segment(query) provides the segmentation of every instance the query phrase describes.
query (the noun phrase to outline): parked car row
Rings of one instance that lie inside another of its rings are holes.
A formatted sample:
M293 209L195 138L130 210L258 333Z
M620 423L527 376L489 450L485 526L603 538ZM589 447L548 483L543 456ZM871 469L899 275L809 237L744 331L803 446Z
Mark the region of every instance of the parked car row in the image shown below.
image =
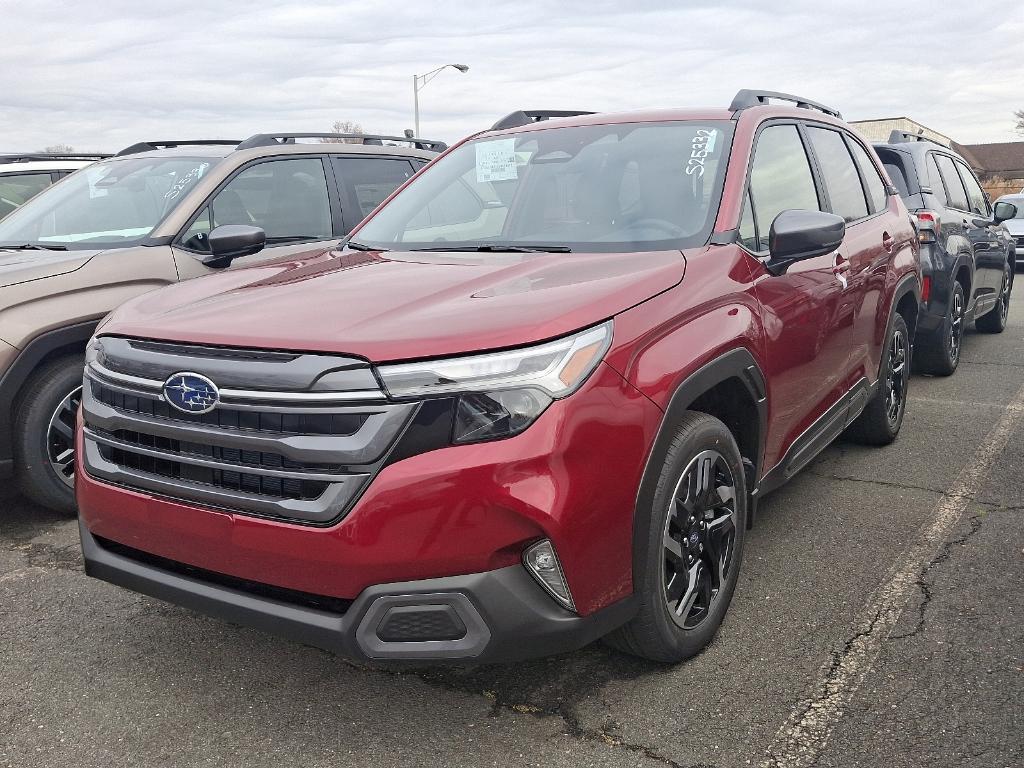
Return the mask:
M314 134L258 135L243 140L153 141L133 145L55 185L0 222L0 468L12 468L25 495L54 509L74 510L73 426L79 403L84 349L100 318L126 299L177 281L213 273L226 264L224 248L233 249L232 226L260 227L260 245L249 253L229 252L236 267L308 250L311 246L334 247L371 210L445 147L441 142L368 135ZM295 138L325 138L363 143L296 143Z
M913 133L893 132L887 143L874 146L898 192L916 220L921 246L921 262L923 275L921 313L914 359L920 371L940 375L950 375L957 369L965 325L974 321L979 332L1000 333L1005 327L1015 270L1014 245L1005 227L993 227L993 222L1012 221L1017 211L1010 201L1000 200L992 207L969 165L951 149Z
M328 149L281 145L280 137L211 148L182 147L122 155L83 185L82 200L127 189L158 208L121 216L131 194L100 222L90 201L66 224L58 186L0 223L0 241L23 249L0 272L6 303L0 307L0 337L14 339L0 365L22 379L9 393L19 481L34 498L69 507L75 487L86 573L109 582L360 659L505 661L577 648L598 638L645 658L674 663L700 651L714 637L730 603L759 499L794 476L838 436L874 446L894 442L904 421L915 339L958 348L963 322L1001 331L1012 284L1013 243L994 234L1017 208L974 199L976 178L945 149L900 140L872 149L829 107L788 94L742 90L728 107L626 113L516 112L434 158L418 149L383 157L406 166L392 194L346 191L347 166ZM32 332L29 319L78 295L90 297L66 336L56 318ZM372 169L383 168L379 151L335 145ZM301 162L300 180L271 166ZM105 250L123 243L132 265ZM352 210L368 216L346 236ZM146 169L180 161L166 176ZM27 356L36 338L57 337Z

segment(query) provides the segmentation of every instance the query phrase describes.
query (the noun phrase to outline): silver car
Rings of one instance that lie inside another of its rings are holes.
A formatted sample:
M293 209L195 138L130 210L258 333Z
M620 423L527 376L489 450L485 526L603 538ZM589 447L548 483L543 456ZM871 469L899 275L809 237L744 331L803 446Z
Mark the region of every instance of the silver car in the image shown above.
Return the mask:
M1004 195L999 198L997 202L1007 202L1017 206L1017 213L1015 218L1003 222L1015 242L1015 262L1018 269L1024 267L1024 189L1021 193Z

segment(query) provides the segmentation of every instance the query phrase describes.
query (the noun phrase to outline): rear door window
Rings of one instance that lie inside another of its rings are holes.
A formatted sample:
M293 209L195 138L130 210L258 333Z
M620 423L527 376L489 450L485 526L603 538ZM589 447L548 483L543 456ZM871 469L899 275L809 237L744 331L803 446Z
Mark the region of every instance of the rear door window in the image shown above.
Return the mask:
M360 222L397 188L413 175L415 169L408 160L371 157L332 157L332 161L341 190L346 226L349 230Z
M753 207L753 217L745 211L744 218L748 221L753 218L755 230L752 236L748 229L746 241L757 245L751 250L762 251L767 250L771 225L777 215L787 209L821 210L808 158L802 141L795 124L771 125L763 129L758 137L750 173L749 194L747 205Z
M988 216L990 211L988 202L985 197L984 193L970 168L960 161L954 161L966 189L971 210L981 216Z
M964 211L970 210L966 191L951 157L936 153L935 160L944 183L947 195L947 206Z
M838 131L808 126L808 135L820 167L833 213L843 217L846 222L852 222L867 216L868 210L863 187L852 157L842 136Z
M847 137L848 145L858 166L868 194L870 212L875 213L884 209L887 204L887 195L884 183L874 163L870 158L866 150L857 142Z

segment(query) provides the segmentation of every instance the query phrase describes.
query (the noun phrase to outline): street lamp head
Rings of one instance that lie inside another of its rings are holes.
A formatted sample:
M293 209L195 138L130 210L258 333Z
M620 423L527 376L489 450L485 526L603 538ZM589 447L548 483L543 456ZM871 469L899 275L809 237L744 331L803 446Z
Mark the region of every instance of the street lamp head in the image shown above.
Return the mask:
M463 64L453 64L449 65L455 68L461 72L464 73L468 72L470 66Z

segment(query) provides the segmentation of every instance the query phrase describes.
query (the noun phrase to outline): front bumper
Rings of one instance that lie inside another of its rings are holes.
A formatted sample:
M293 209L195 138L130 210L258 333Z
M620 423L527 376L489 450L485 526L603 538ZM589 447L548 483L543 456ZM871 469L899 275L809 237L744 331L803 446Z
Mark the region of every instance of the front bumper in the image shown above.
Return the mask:
M476 663L505 662L579 649L628 621L636 611L635 598L627 597L583 618L564 609L552 601L520 565L514 565L482 573L377 585L367 588L348 606L315 607L282 597L280 593L271 596L260 594L240 580L218 583L195 569L181 569L168 562L96 538L81 521L80 532L87 575L229 621L249 626L358 660L462 660Z
M91 536L175 564L283 590L353 602L384 584L417 583L511 570L530 580L520 564L523 550L538 539L549 539L557 552L579 616L588 617L632 595L632 526L636 495L648 453L663 416L659 409L604 363L577 393L552 404L529 429L514 437L487 443L444 447L403 458L381 469L346 516L328 526L315 526L233 512L167 496L151 490L129 489L89 475L82 465L83 429L78 432L79 462L76 491L81 521ZM562 608L541 591L556 616ZM541 589L531 582L531 593Z

